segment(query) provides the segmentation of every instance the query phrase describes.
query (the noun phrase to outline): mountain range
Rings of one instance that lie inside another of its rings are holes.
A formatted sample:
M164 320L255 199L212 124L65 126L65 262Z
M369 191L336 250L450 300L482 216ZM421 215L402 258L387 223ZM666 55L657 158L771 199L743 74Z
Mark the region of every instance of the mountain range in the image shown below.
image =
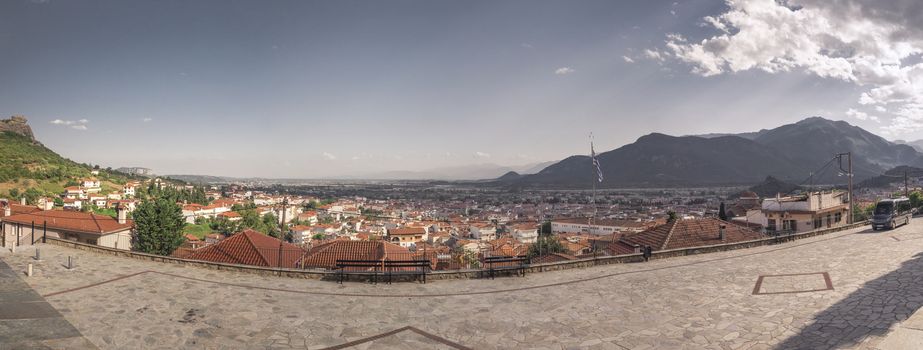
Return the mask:
M628 187L733 185L751 185L760 182L769 176L797 184L815 183L820 184L846 183L835 156L839 153L851 152L855 179L859 181L877 176L892 168L903 165L923 167L923 154L910 145L894 143L845 121L835 121L812 116L799 122L761 131L738 134L713 134L694 136L676 136L654 133L640 137L636 142L597 155L604 177L599 186L603 188ZM576 154L531 175L506 174L496 182L521 186L544 186L586 188L591 186L596 176L590 157ZM842 167L848 165L844 156Z

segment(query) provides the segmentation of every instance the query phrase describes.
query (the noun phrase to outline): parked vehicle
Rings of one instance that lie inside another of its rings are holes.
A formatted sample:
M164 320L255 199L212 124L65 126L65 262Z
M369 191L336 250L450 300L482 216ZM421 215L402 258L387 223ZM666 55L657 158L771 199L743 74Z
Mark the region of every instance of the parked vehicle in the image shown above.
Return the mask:
M893 229L901 225L909 224L912 216L912 208L909 199L905 198L899 198L895 199L890 199L880 200L876 205L871 221L873 230L888 228Z

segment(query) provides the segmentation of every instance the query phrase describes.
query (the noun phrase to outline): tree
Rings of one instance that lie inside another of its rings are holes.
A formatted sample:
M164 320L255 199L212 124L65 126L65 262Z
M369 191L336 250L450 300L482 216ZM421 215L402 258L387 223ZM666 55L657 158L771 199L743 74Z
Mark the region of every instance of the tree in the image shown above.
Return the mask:
M909 194L909 199L912 207L917 208L919 208L922 204L923 206L923 193L922 195L920 191L914 191Z
M720 220L725 221L729 220L728 219L728 218L725 207L725 203L723 202L720 203L719 211L718 215Z
M671 222L676 220L677 219L677 215L676 212L671 210L667 212L668 218L668 222Z
M137 207L133 214L136 236L136 249L145 253L161 255L170 255L184 242L183 232L184 222L180 206L166 199L161 198L153 200L146 200Z
M541 224L539 232L541 235L551 234L552 230L552 225L550 221L546 221Z
M549 235L539 237L537 241L529 247L528 256L531 258L542 255L553 253L562 253L566 251L564 247L556 237Z

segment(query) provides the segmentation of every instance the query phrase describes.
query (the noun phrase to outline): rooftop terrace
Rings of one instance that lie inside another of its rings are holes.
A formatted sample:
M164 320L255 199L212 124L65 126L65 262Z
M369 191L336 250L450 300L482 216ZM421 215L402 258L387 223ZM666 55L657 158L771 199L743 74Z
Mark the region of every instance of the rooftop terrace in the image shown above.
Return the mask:
M490 280L445 280L426 284L404 283L399 284L335 283L221 271L112 256L52 245L40 245L42 261L34 261L32 249L0 252L0 260L10 266L0 292L0 349L24 344L57 347L64 341L107 349L144 348L186 348L435 349L583 348L592 349L696 348L721 349L812 348L894 348L923 341L923 313L912 316L923 304L923 221L918 220L907 226L888 232L873 232L866 228L843 231L784 244L629 264L606 265ZM37 314L9 312L23 301L12 297L32 288L32 302L46 301L50 307ZM57 326L32 327L24 320L51 319ZM68 255L77 258L77 268L69 271L64 265ZM34 263L35 276L23 275L28 263ZM14 295L5 285L18 285L21 291Z

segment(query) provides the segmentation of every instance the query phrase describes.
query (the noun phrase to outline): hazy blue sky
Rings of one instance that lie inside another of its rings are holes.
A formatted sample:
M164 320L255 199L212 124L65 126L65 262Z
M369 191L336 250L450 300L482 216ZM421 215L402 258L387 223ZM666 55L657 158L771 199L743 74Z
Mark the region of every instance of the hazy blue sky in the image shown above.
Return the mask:
M160 173L287 177L317 177L481 163L513 165L552 160L588 152L587 133L594 132L598 151L614 149L653 131L677 135L713 132L741 132L773 127L815 115L845 120L892 138L921 139L920 31L914 30L915 1L793 1L786 7L769 0L609 1L157 1L7 0L0 2L0 115L25 114L41 142L71 159L107 166L147 166ZM777 32L772 21L792 21L794 26L818 27L811 20L828 15L829 31L841 34ZM886 39L875 47L855 47L856 40L869 39L841 28L861 22ZM862 11L877 4L896 15L868 17ZM852 3L854 12L827 10L827 3Z

